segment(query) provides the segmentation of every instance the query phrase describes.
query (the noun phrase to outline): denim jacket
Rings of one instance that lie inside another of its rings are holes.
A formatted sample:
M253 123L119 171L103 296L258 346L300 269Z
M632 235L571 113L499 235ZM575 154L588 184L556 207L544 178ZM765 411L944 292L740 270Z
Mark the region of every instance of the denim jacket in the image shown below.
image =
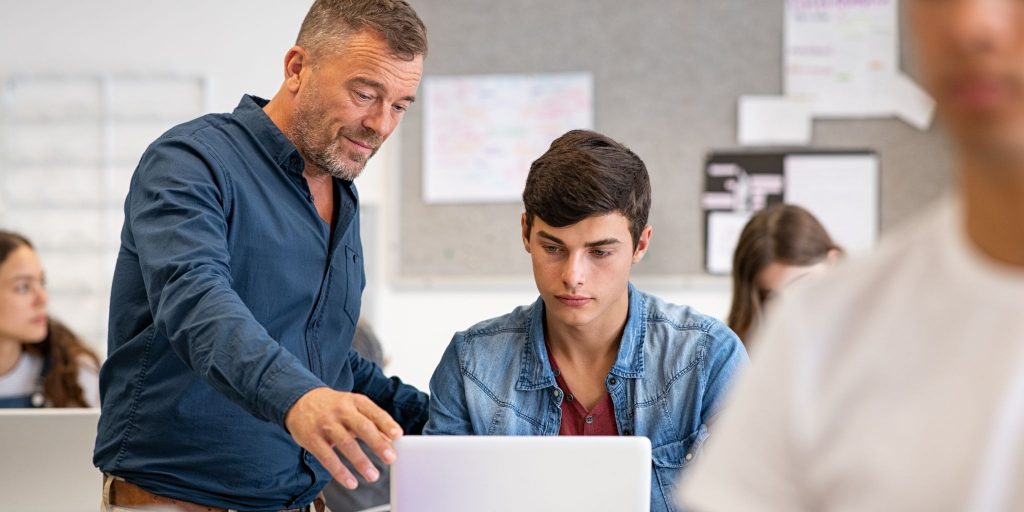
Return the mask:
M733 376L747 364L747 355L737 336L725 325L686 306L672 305L629 286L629 311L616 360L605 380L614 408L619 434L647 436L653 445L651 512L675 510L673 492L681 471L692 462L708 435L707 425L718 411ZM485 321L455 335L432 376L429 419L423 434L448 435L558 435L564 394L558 387L546 351L543 301L539 298L533 305L519 307L509 314Z

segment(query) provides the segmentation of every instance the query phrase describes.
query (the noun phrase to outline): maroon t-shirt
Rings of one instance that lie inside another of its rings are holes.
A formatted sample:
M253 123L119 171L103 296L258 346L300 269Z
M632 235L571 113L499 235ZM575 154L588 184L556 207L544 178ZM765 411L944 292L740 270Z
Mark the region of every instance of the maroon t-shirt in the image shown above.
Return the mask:
M606 392L604 398L590 411L577 401L563 378L551 353L548 348L548 356L558 386L565 394L561 404L562 419L558 435L566 436L573 435L600 436L612 436L619 435L616 425L614 407L610 394Z

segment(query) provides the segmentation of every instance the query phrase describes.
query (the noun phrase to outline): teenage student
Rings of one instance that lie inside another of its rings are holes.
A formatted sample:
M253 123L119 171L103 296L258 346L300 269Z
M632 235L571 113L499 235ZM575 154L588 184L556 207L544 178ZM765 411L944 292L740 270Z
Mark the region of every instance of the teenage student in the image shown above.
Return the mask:
M455 334L431 380L431 402L426 434L520 435L632 435L649 437L653 448L651 505L654 512L675 510L671 497L678 475L698 454L729 384L748 359L742 343L726 325L689 307L667 303L630 285L630 272L651 247L652 229L647 223L652 191L645 165L637 155L611 138L589 131L572 131L553 141L549 150L532 164L523 195L526 210L521 219L522 244L531 261L539 298L533 303ZM584 487L566 492L587 492Z

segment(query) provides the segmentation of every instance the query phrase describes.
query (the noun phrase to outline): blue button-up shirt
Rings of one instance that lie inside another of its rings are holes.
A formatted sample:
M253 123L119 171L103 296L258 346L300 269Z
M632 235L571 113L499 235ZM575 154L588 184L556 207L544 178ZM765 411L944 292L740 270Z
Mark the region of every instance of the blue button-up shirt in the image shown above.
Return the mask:
M652 444L652 475L651 512L675 511L673 492L681 471L694 460L708 435L708 424L720 409L730 382L747 363L747 353L735 334L723 323L687 307L667 303L630 286L628 318L622 334L617 358L604 381L614 406L618 434L647 436ZM566 394L558 387L547 353L544 324L545 306L540 297L533 305L521 307L506 315L480 323L455 335L431 379L430 419L423 433L450 435L558 435L562 419L561 403Z
M102 412L93 463L99 468L160 495L213 506L244 510L293 508L310 502L330 478L324 468L286 433L283 420L292 404L308 390L321 386L366 394L389 413L410 433L421 429L426 420L427 395L382 374L381 370L350 349L365 280L355 185L335 178L336 225L332 228L319 217L304 177L302 156L261 109L267 101L246 96L232 114L208 115L169 130L146 150L134 175L125 204L125 220L112 289L107 360L100 373Z

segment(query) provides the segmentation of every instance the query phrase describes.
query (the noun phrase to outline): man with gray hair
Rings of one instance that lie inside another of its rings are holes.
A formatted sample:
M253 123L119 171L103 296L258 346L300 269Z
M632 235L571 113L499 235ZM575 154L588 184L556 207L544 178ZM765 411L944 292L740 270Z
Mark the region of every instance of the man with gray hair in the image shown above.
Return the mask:
M232 114L210 114L168 130L146 150L134 174L125 204L125 220L112 289L107 360L101 371L102 413L93 461L104 473L104 509L163 506L186 510L299 510L324 508L320 492L332 476L351 490L358 483L337 452L369 482L380 476L356 441L360 440L388 464L396 457L391 443L404 433L420 431L426 420L427 396L395 378L386 378L379 367L350 350L365 282L355 179L415 100L427 47L425 26L405 0L316 0L302 24L296 44L284 55L284 84L270 101L246 95Z

